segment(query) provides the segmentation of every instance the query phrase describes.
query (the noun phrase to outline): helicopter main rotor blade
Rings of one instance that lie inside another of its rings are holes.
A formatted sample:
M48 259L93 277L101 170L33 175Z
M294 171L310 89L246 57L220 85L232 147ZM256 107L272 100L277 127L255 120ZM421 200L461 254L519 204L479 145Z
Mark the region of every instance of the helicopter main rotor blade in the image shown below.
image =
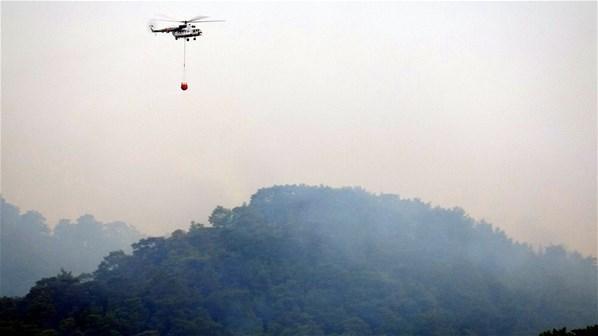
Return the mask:
M185 21L178 20L162 19L153 19L156 21L171 22L175 22L184 23Z
M192 22L203 19L210 17L208 16L197 16L192 18L191 18L187 20L184 21L188 22Z
M225 20L206 20L202 21L189 21L187 22L193 23L197 23L212 22L225 22Z
M164 18L157 18L152 20L155 21L169 22L188 23L193 23L212 22L224 22L224 20L202 20L209 17L207 16L197 16L188 20L178 20L159 14L156 15Z

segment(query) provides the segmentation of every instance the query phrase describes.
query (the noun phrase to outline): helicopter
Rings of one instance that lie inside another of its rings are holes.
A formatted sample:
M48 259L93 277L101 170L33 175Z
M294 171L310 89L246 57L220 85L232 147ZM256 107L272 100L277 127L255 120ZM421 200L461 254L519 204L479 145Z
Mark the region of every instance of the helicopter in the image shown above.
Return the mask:
M197 28L195 24L209 22L224 22L224 20L205 20L209 16L197 16L187 20L161 19L154 19L150 22L149 27L152 33L171 33L177 41L179 38L186 39L188 42L191 38L195 41L197 37L202 35L202 31L198 28ZM154 29L154 21L177 22L177 23L182 23L174 27L168 27L160 29Z
M209 16L197 16L187 20L177 20L167 17L164 19L154 19L149 21L149 29L154 33L171 33L175 38L175 40L184 39L183 56L183 79L181 83L181 90L186 91L188 88L188 84L186 81L186 42L191 39L196 40L197 37L202 35L202 31L194 25L196 24L208 22L224 22L224 20L205 20ZM154 22L157 21L174 22L181 23L177 25L178 26L155 29Z

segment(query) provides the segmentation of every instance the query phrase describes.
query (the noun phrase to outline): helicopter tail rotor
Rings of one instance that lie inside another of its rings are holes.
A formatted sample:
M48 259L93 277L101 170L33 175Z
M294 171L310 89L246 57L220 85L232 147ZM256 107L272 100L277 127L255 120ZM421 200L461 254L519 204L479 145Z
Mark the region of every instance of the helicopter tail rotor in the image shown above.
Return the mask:
M149 20L147 25L148 31L152 32L156 32L154 31L155 25L156 23L154 19L150 19L152 20Z

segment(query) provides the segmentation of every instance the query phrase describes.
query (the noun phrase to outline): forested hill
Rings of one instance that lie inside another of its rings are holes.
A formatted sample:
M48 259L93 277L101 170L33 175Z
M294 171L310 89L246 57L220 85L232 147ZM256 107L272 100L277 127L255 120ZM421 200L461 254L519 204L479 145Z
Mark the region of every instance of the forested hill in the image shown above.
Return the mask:
M25 295L34 284L39 279L57 274L61 268L76 274L95 270L104 257L111 251L122 249L130 251L130 245L143 237L135 228L123 222L101 223L90 215L81 216L74 223L68 220L61 220L52 231L41 213L34 211L28 211L23 213L15 206L0 198L0 295L10 296Z
M83 332L89 335L304 335L536 335L544 330L564 326L575 328L598 323L595 261L557 246L536 254L526 245L515 243L502 232L467 216L463 210L435 208L418 200L407 200L391 195L372 195L360 189L296 186L281 186L258 190L249 203L231 210L219 207L211 214L209 226L193 223L188 231L177 230L168 238L147 238L133 245L133 255L112 252L91 277L74 277L67 273L40 281L24 299L5 299L0 302L0 333L23 335L42 331L67 335Z

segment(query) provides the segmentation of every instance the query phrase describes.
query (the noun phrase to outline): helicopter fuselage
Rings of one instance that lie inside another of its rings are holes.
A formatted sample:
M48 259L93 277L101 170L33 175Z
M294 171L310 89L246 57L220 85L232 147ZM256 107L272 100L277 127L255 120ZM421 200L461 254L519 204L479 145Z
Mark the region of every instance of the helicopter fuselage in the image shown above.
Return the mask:
M182 38L186 38L200 36L202 35L202 31L194 25L188 24L184 25L180 25L179 29L172 31L172 35L176 38L174 39Z

